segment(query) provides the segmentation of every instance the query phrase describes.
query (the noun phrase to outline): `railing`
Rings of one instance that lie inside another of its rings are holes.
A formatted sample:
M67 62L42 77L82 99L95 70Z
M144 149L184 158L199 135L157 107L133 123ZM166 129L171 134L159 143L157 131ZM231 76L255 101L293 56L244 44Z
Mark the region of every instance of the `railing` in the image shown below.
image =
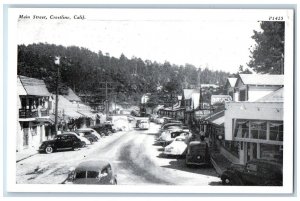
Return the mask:
M38 111L35 111L23 109L19 109L19 118L33 118L38 117Z
M39 110L41 111L35 110L19 109L19 118L31 118L42 117L49 116L49 111L48 109L44 110Z
M42 117L49 116L49 110L47 109L45 110L41 110L41 115Z

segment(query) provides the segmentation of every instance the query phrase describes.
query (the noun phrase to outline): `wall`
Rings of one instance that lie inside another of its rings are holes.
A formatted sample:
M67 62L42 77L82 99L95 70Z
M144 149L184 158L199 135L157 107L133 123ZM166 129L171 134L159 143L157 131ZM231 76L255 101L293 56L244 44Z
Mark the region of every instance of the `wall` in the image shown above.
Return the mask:
M249 86L248 97L248 101L252 102L257 100L277 90L282 87L280 86Z
M283 121L283 103L273 103L267 102L269 103L261 102L227 102L229 103L225 103L225 120L224 124L225 128L225 139L228 140L232 140L233 138L233 119L245 119L266 120L274 120Z

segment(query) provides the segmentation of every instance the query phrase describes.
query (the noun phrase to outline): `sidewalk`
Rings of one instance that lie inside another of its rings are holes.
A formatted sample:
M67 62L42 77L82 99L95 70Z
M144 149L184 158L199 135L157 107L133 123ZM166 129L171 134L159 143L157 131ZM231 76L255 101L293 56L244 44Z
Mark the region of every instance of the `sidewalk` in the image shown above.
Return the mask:
M232 163L226 158L221 154L219 153L215 153L211 154L211 161L218 175L221 176L222 174Z
M16 152L16 163L17 163L34 155L38 154L38 151L36 149L32 148L30 149L25 149L18 152Z

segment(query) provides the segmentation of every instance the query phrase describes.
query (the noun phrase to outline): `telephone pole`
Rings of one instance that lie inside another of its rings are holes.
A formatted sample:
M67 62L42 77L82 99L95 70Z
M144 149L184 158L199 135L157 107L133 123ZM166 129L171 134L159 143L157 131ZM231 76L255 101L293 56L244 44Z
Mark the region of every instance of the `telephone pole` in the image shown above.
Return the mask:
M61 57L57 56L56 55L54 63L57 65L57 73L56 88L56 93L55 108L55 130L57 135L58 127L58 101L59 85L59 75L60 77L59 73L60 74L59 70L60 62L60 58Z

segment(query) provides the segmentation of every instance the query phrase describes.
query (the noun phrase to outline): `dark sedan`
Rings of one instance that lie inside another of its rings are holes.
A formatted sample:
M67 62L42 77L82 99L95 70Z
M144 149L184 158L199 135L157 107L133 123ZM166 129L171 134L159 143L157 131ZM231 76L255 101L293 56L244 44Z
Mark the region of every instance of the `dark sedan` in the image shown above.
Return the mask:
M40 146L38 151L40 152L44 152L48 154L49 154L55 151L60 150L70 149L77 150L81 147L82 147L82 141L77 137L73 134L62 134L57 136L52 140L44 141Z

